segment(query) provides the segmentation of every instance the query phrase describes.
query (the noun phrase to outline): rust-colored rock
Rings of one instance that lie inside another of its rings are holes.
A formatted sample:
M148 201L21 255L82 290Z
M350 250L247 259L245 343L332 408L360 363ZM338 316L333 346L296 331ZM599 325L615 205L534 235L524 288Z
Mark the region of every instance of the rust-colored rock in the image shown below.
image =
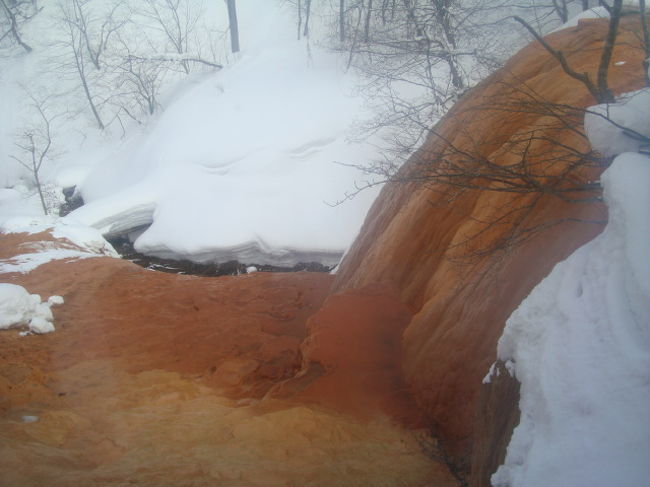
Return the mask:
M333 280L330 275L306 273L286 274L258 273L244 276L215 279L159 273L145 270L129 262L107 258L93 258L76 262L52 261L25 275L16 275L3 281L24 285L31 292L46 296L57 294L64 296L66 304L55 310L57 332L48 337L48 361L57 367L66 368L87 357L118 361L130 372L159 369L200 376L205 383L219 388L232 397L261 398L276 381L291 377L301 365L300 345L306 334L305 319L319 308ZM28 361L32 360L25 345L38 342L9 335L4 343L8 348L20 344L20 353Z
M505 460L506 450L514 429L519 422L520 415L519 404L520 383L511 375L502 361L496 361L489 382L481 385L476 414L473 449L472 453L470 485L474 487L491 487L490 477Z
M382 286L371 286L367 288L329 297L322 307L308 322L308 337L302 345L303 367L299 375L279 385L271 394L276 397L294 397L309 403L316 403L363 418L371 418L381 413L385 414L412 428L422 426L422 418L402 377L401 364L401 339L404 328L412 316L396 296L394 291Z
M588 222L606 220L606 210L599 202L569 203L552 196L453 188L433 182L423 183L388 183L372 207L359 236L340 267L333 289L340 293L380 282L394 287L414 315L403 336L403 371L429 421L460 468L468 471L474 435L474 421L481 381L495 357L496 343L509 314L552 267L601 231L601 225ZM585 88L564 73L558 63L536 42L514 56L502 69L468 93L436 127L422 148L407 163L400 174L408 179L427 171L452 144L459 152L466 151L505 165L520 161L525 148L528 160L543 161L562 144L584 153L589 149L579 121L572 130L562 130L546 109L539 113L540 102L527 110L524 104L532 98L583 108L595 103ZM575 71L595 73L608 24L604 21L587 21L547 37L550 44L564 52ZM638 19L624 17L609 76L610 85L618 94L642 86L641 53L637 37ZM598 177L598 168L573 172L570 177L586 180ZM555 176L567 166L557 161L543 167ZM522 230L518 244L509 247L507 237L512 230ZM537 136L529 143L518 140L524 133Z
M369 313L349 306L323 308L322 319L332 318L336 333L316 342L329 344L314 355L329 368L335 362L364 371L335 369L332 376L345 383L342 388L331 387L329 372L319 375L301 398L298 390L280 399L271 398L268 390L292 377L301 365L307 318L321 307L334 277L309 273L278 274L260 273L235 277L205 278L151 272L123 260L99 257L76 261L53 261L25 274L0 274L1 281L23 285L32 293L64 295L65 304L54 309L56 332L47 335L20 337L15 329L0 332L0 485L66 487L71 485L104 486L142 485L156 487L181 485L239 487L278 485L349 486L386 485L451 487L457 485L447 468L421 451L421 438L392 421L386 413L396 413L402 402L388 396L399 379L399 329L392 326L395 321L405 324L410 316L399 302L380 302L377 293L365 293L377 309L362 323L355 343L340 342L340 317L352 318ZM63 247L48 234L0 236L0 256L7 259L44 240ZM370 327L374 318L389 327L376 335ZM328 397L328 392L351 394L347 397ZM370 387L361 383L367 373Z

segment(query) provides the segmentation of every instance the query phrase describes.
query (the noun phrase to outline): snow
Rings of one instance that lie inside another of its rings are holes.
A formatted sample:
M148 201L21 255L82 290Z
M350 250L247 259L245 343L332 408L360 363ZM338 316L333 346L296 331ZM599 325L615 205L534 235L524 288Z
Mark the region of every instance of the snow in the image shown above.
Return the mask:
M578 26L579 22L583 20L592 19L601 19L599 18L609 19L609 14L607 10L603 7L596 7L581 12L570 18L568 21L552 31L551 34L568 28L572 28Z
M512 361L514 372L521 385L520 407L521 419L512 436L505 461L492 478L492 485L499 487L509 486L634 487L647 484L650 477L650 317L650 221L646 213L650 205L650 159L642 154L626 152L618 156L602 178L610 216L608 225L602 234L556 266L550 275L539 284L510 317L498 346L498 359ZM639 122L640 118L626 116L639 108L647 110L646 95L642 93L612 112L622 120ZM613 139L602 140L602 131L593 129L590 133L594 147L624 147L620 131ZM648 125L631 125L637 131L647 129Z
M633 127L636 132L650 138L650 88L623 95L617 104L603 104L591 107L585 117L585 129L594 149L600 152L605 156L612 156L627 152L638 152L640 144L639 140L623 134L622 127Z
M355 236L376 193L372 190L365 191L357 198L335 206L364 174L337 161L365 163L377 155L377 149L369 144L345 140L349 125L363 110L360 99L350 96L354 80L341 73L338 56L315 48L306 56L303 44L291 41L267 47L254 56L244 54L234 65L206 78L177 98L147 132L127 142L123 149L97 165L80 187L86 204L68 218L96 228L108 237L147 225L152 225L136 238L134 247L140 252L165 258L187 258L197 262L239 260L246 263L292 265L302 261L316 261L334 266Z
M30 333L41 334L53 332L55 329L53 323L53 317L50 307L55 304L63 304L63 298L60 296L52 296L45 302L41 302L40 296L36 294L30 294L26 289L21 286L7 283L0 283L0 329L7 329L26 325Z
M35 234L46 232L56 239L63 239L56 241L46 240L26 243L21 246L32 251L5 259L0 259L0 273L27 273L46 263L56 260L70 259L75 260L96 257L119 257L112 247L97 230L71 221L53 217L15 217L0 224L0 234L19 233Z
M101 133L97 131L75 77L59 63L65 52L65 36L57 26L58 0L43 6L43 11L23 28L34 52L0 58L0 87L3 93L0 115L0 179L7 187L0 195L0 223L17 216L37 216L43 212L28 173L7 156L20 155L14 137L35 123L34 109L25 100L24 85L34 94L47 96L46 112L50 114L66 113L53 121L54 144L40 176L56 189L77 186L87 204L65 220L93 227L107 237L130 233L134 236L136 250L163 258L188 258L198 262L238 260L248 264L293 265L302 261L316 261L334 266L356 235L378 189L366 190L352 200L346 196L367 183L367 174L338 162L364 166L379 158L379 136L362 141L348 141L351 126L373 117L355 90L360 82L353 73L345 72L345 58L318 46L315 39L296 41L295 12L288 6L265 0L248 0L238 4L242 52L236 55L226 53L227 35L213 37L214 46L207 41L206 32L226 32L227 18L224 2L204 2L205 13L197 23L196 42L198 53L225 66L222 70L181 75L167 72L159 97L162 110L139 125L125 117ZM126 25L121 35L131 40L142 34L156 44L161 31L139 17ZM319 7L313 6L312 36L329 27L319 20ZM97 99L113 96L112 84L94 85ZM87 6L97 15L111 3L99 0ZM163 47L152 54L181 59L187 55L171 54ZM119 45L107 46L106 56L120 57ZM112 104L103 104L104 116L110 120ZM137 17L141 2L129 0Z

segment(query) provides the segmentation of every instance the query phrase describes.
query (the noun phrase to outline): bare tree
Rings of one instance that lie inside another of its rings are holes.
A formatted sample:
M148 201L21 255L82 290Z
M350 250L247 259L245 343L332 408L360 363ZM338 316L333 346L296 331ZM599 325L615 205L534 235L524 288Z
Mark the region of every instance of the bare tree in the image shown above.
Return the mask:
M296 17L297 39L300 40L302 36L307 37L309 36L311 12L311 0L282 0L282 3L289 5L296 13Z
M30 1L14 1L0 0L0 19L4 18L0 25L5 32L0 32L0 43L6 38L10 37L28 53L32 51L32 47L24 41L20 32L20 25L34 17L42 9L36 8L36 2Z
M76 22L76 16L73 4L72 8L69 6L61 6L62 19L66 29L67 38L66 43L72 54L72 62L73 68L77 75L83 91L86 100L99 129L104 130L106 126L100 114L95 98L92 93L91 82L88 72L88 62L87 47L83 33L79 29Z
M69 4L65 10L63 18L70 27L75 29L82 42L85 47L87 56L97 70L102 69L102 63L101 59L109 44L110 38L116 34L127 22L126 18L118 15L119 10L124 7L124 1L116 1L109 11L100 18L93 14L89 10L89 0L70 0Z
M312 0L305 0L305 17L303 34L304 38L309 36L310 25L311 11Z
M338 26L339 24L339 40L341 43L345 42L346 36L345 21L346 13L345 4L345 0L340 0L339 5Z
M429 139L425 149L415 153L403 168L389 160L365 168L370 181L347 196L352 196L365 187L386 182L414 184L445 195L442 205L450 205L468 191L482 191L509 194L504 204L495 206L484 221L477 221L477 231L458 244L472 249L472 257L506 251L551 227L570 220L593 224L603 224L605 219L581 219L531 220L530 216L551 198L572 205L592 204L600 201L601 196L598 175L610 161L591 149L583 129L583 120L587 113L602 118L625 135L639 142L640 148L650 147L650 138L609 118L607 114L578 107L549 101L521 80L512 76L506 81L501 81L496 96L483 95L455 109L453 129L428 131ZM608 103L615 100L604 76L600 74L604 66L608 66L617 36L621 17L620 0L610 5L610 19L594 81L594 73L576 73L565 54L551 46L535 32L536 37L562 68L565 74L580 81L597 101ZM523 118L522 129L515 132L499 130L499 120L507 120L512 117ZM472 128L476 120L495 127L493 131L477 136ZM494 232L495 227L500 227L504 231Z
M9 156L29 171L32 177L38 193L44 214L49 214L48 206L46 200L44 189L41 179L40 174L43 164L48 158L51 151L53 141L52 132L52 122L57 117L48 113L46 106L48 98L40 99L36 98L33 94L26 90L27 94L31 101L38 115L38 120L32 125L24 129L15 145L20 151L20 155L11 155Z
M622 10L622 0L615 0L613 5L610 10L610 19L608 32L602 52L597 74L597 79L595 82L589 74L575 71L568 63L565 55L560 51L555 49L521 17L515 16L514 19L525 27L533 36L560 64L566 74L583 83L595 99L600 103L613 102L614 97L608 86L607 80L607 76L615 43Z
M127 56L119 67L122 74L116 83L116 88L120 90L120 94L125 95L130 99L134 100L136 105L142 113L149 115L153 115L160 106L158 99L160 89L167 71L164 65L164 61L139 58L135 56ZM130 111L128 104L124 103L120 99L119 108L122 110L131 118L139 122L139 118Z
M239 33L239 29L236 6L236 0L226 0L228 14L229 20L229 26L231 45L231 49L232 53L236 53L240 51Z
M644 60L642 64L646 79L646 86L650 86L650 34L648 24L647 14L646 7L646 0L639 0L640 14L640 20L642 28L642 44L645 54Z
M143 8L141 14L152 21L167 40L175 52L180 56L187 55L190 51L190 38L196 27L198 21L202 13L202 9L193 9L188 0L143 0ZM181 59L181 66L186 73L190 73L189 63Z

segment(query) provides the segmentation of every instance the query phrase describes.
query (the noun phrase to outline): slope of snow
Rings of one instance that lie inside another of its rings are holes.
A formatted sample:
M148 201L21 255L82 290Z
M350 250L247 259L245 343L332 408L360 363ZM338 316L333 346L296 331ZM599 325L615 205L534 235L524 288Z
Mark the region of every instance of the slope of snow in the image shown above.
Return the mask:
M618 156L602 178L610 216L608 225L602 234L556 266L552 273L536 287L509 319L498 347L499 359L512 363L515 376L521 384L521 419L512 436L505 462L492 477L492 485L500 487L539 487L552 485L558 487L634 487L647 484L650 477L650 290L650 221L647 212L650 207L650 158L637 153L625 153ZM606 141L594 139L596 148ZM590 134L603 133L599 128Z
M336 162L366 163L378 154L371 144L346 141L350 123L362 112L361 100L350 96L353 80L340 72L338 56L313 48L309 58L302 42L278 42L254 55L243 54L238 62L189 89L170 106L145 134L136 136L108 159L99 163L80 188L87 205L72 213L69 218L96 228L106 235L114 235L148 224L152 225L134 241L139 252L162 257L188 258L195 261L224 261L234 259L250 263L285 265L314 260L333 266L356 234L375 195L375 191L365 191L357 198L335 206L358 181L363 184L363 174L358 170Z
M345 59L317 46L315 39L296 41L295 8L281 2L262 0L237 2L242 52L234 56L228 52L226 3L190 1L190 7L204 10L193 34L199 53L226 66L220 72L192 72L189 76L168 70L158 98L162 109L139 125L126 116L115 122L113 104L102 104L102 116L114 123L101 133L92 117L72 65L69 42L60 19L63 0L53 0L31 21L23 25L23 35L35 49L28 55L16 48L0 61L0 109L0 183L6 187L0 195L0 223L16 216L35 216L42 212L31 175L11 157L26 157L18 146L20 134L39 126L40 119L24 88L44 103L44 110L52 118L53 144L40 175L60 193L61 187L77 186L88 204L70 216L68 220L94 227L109 237L151 225L135 239L136 250L153 255L205 261L243 260L248 263L291 265L307 259L334 266L357 232L376 193L371 189L340 206L332 205L366 182L367 176L349 165L367 165L378 156L378 139L350 143L346 137L352 124L370 117L359 95L352 96L359 80L344 70ZM121 19L132 6L132 18L119 33L138 54L140 34L162 47L159 27L140 13L142 2L130 0L115 15ZM110 69L106 79L91 86L97 100L111 99L114 83ZM328 6L313 6L312 35L327 28L318 11L329 11ZM97 0L87 4L89 15L100 17L114 2ZM116 42L107 46L106 59L116 63L126 52ZM171 58L180 55L153 52Z

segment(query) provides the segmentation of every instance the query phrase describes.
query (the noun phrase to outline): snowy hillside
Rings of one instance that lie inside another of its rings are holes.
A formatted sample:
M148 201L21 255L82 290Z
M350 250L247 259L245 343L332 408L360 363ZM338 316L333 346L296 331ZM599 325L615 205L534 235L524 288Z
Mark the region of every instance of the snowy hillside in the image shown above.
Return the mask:
M87 204L66 218L98 228L107 236L129 233L138 251L156 256L220 262L236 259L246 263L285 265L314 261L333 267L356 234L377 191L366 191L352 200L345 196L368 181L362 172L349 166L368 163L377 157L379 139L353 142L348 140L352 125L370 116L353 90L359 81L344 71L344 59L304 39L296 41L293 13L279 3L249 0L238 7L243 52L229 55L224 35L228 22L224 6L204 8L204 29L220 32L212 52L224 69L200 69L187 76L169 72L158 97L159 108L153 117L134 122L114 102L102 104L103 122L114 116L112 124L99 134L81 96L71 97L64 93L76 86L73 75L54 78L42 69L66 52L65 35L45 26L58 24L64 2L49 3L25 28L25 36L33 42L34 52L4 59L2 89L13 96L4 99L0 127L4 187L0 196L0 221L18 215L36 215L42 212L30 175L15 160L26 156L16 145L16 134L41 121L21 86L30 86L29 96L41 102L42 85L48 76L55 87L44 103L44 110L52 119L52 150L47 154L41 173L47 198L62 201L61 188L75 185ZM112 76L110 86L101 86L109 101L119 73ZM115 45L112 55L118 55L124 46ZM126 24L133 39L139 34ZM34 35L37 30L48 32L46 36Z
M345 141L349 124L360 112L360 101L349 96L352 86L340 73L335 56L316 50L307 58L302 44L290 41L263 50L255 56L244 55L233 66L213 75L186 92L168 108L143 136L133 138L126 146L111 156L111 161L98 164L80 187L87 205L69 215L110 235L153 223L135 242L136 251L163 257L186 257L196 261L237 259L243 262L288 265L314 260L334 265L359 228L375 193L365 191L359 198L339 206L334 206L362 175L358 171L336 163L348 161L364 161L375 156L370 145Z

